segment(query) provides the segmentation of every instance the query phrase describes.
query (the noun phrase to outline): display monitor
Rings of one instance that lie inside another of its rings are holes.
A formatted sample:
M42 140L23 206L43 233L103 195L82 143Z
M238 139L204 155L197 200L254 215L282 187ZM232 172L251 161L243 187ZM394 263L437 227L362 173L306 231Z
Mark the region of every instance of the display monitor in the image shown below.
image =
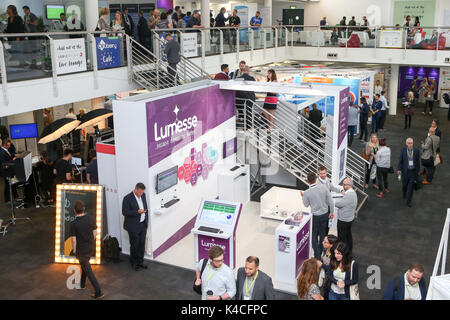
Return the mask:
M168 189L177 184L178 180L178 165L167 170L162 172L157 175L156 188L156 190L157 194L158 194Z
M223 148L223 157L224 159L236 153L237 151L237 139L236 137L232 139L225 142L224 141Z
M35 123L30 123L28 124L22 124L10 125L11 140L12 139L18 139L33 138L37 138L38 136L37 124Z
M72 157L72 164L78 166L82 166L82 158L76 157Z
M60 19L60 15L61 13L65 13L65 6L63 5L47 5L45 6L46 10L46 14L47 20L58 20Z
M204 201L199 221L214 224L231 225L234 219L233 219L236 212L236 205L227 204L223 203L208 201Z

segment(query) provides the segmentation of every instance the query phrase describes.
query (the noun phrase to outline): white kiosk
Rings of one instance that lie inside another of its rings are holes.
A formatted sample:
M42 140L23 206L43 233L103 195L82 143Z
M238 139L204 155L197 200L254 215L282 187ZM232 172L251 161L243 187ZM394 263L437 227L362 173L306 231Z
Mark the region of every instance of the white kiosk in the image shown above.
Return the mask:
M190 231L194 233L195 247L195 260L198 261L204 258L208 258L208 251L213 246L220 246L225 251L224 256L224 263L233 269L235 268L236 254L236 230L242 208L242 204L240 203L214 199L215 200L208 200L202 199L195 223L195 227Z
M299 274L302 263L310 257L311 249L311 239L310 232L312 231L311 220L311 214L302 211L301 220L291 217L282 222L275 230L275 273L274 282L276 288L285 291L293 293L297 293L297 278Z

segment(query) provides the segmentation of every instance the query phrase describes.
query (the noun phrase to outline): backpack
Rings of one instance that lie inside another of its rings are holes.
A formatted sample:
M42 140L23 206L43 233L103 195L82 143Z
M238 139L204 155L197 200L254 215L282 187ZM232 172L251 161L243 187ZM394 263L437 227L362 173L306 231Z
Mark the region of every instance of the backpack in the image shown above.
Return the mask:
M117 263L121 261L120 256L121 248L119 247L119 243L116 237L112 237L108 235L103 239L102 248L102 255L105 260L105 261Z

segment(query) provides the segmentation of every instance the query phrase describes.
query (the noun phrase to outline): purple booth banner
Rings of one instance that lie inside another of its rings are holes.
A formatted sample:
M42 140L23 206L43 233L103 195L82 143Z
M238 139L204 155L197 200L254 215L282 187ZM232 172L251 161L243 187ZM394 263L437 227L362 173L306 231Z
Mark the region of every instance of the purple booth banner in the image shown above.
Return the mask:
M408 91L410 91L412 83L414 76L418 76L418 86L423 79L425 76L429 82L430 77L435 80L436 87L436 91L434 97L435 100L437 100L438 93L439 75L440 71L439 68L415 67L399 67L399 79L398 94L398 98L402 98L406 97Z
M209 251L211 247L216 246L221 247L224 251L224 263L232 268L234 267L230 265L230 239L224 239L208 236L198 234L198 255L199 261L204 258L209 259Z
M350 95L349 91L349 87L340 91L339 100L339 122L338 126L339 130L338 135L338 143L337 148L339 149L343 140L347 137L348 131L348 119L349 99Z
M148 155L149 167L151 167L201 136L233 117L235 113L235 96L234 91L219 90L219 86L214 86L168 97L146 103L147 121Z
M311 219L310 219L297 234L296 245L296 277L299 275L301 266L304 261L308 259L309 259L310 251L310 229Z

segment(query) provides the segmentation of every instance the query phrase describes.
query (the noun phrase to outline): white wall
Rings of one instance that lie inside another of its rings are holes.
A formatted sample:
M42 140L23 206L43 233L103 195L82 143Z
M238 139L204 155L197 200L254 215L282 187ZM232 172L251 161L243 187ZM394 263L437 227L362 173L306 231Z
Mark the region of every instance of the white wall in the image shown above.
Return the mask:
M343 16L346 16L348 22L354 15L357 22L361 22L364 15L366 16L371 25L383 24L384 25L390 25L392 18L392 8L391 4L392 0L357 0L322 0L319 2L310 2L305 5L305 25L318 25L321 19L325 16L330 26L339 23Z
M24 113L12 115L8 117L8 130L10 125L19 124L34 123L36 122L34 116L33 111ZM34 138L27 139L27 151L31 151L33 155L38 155L37 146L37 140L38 139ZM25 151L25 139L19 139L17 140L12 140L12 142L15 146L18 151Z
M61 105L103 96L108 96L120 92L129 91L137 89L136 85L128 82L128 72L126 67L98 71L98 88L94 88L94 72L88 72L58 77L57 83L58 91L58 95L54 96L53 79L49 78L35 80L7 83L7 89L9 102L6 106L2 94L0 94L0 117L35 110Z

